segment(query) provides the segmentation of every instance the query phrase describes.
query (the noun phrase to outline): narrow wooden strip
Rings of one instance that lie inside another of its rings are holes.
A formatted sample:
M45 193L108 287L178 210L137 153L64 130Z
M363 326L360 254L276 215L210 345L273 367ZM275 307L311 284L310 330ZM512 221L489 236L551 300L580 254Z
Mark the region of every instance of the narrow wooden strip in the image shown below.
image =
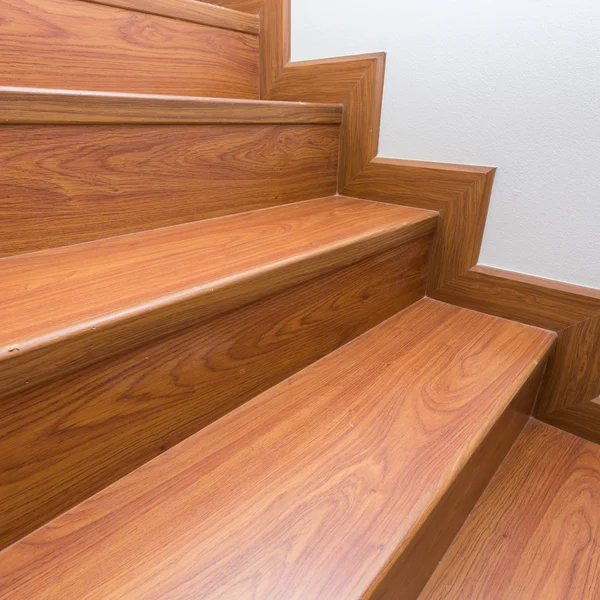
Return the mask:
M342 105L337 105L206 98L159 95L108 93L84 91L5 87L0 87L0 123L16 124L200 124L339 124L342 119Z
M168 17L205 25L258 35L260 28L259 17L246 12L238 11L197 0L85 0L85 1L159 16Z
M225 7L239 11L246 12L252 14L259 14L264 4L264 0L204 0L208 3Z

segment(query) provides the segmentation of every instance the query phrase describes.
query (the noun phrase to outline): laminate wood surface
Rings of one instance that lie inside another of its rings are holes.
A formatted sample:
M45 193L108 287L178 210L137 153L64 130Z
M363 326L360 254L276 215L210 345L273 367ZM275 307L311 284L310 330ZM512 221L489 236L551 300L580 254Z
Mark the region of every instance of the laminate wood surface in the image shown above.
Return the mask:
M378 575L418 531L420 523L440 499L545 356L553 337L547 332L425 299L224 417L0 554L3 599L64 598L66 593L83 600L98 598L282 597L289 598L362 598Z
M488 168L375 158L344 188L344 193L353 196L435 210L440 212L440 224L431 266L428 292L431 296L442 286L452 281L478 262L495 169Z
M228 412L421 298L424 294L431 236L425 236L229 313L91 367L55 382L3 399L0 426L0 487L2 491L2 510L0 514L0 548L10 544L117 480Z
M28 88L0 87L0 122L6 124L224 124L339 124L342 120L342 105L259 101L142 94L133 94Z
M0 554L0 574L4 582L2 597L52 600L68 593L79 598L214 598L218 597L361 598L390 563L415 536L421 524L448 489L547 353L554 337L547 332L425 299L224 417Z
M259 35L260 27L259 17L243 12L197 0L85 0L94 3L121 8L138 12L179 19L190 22Z
M208 125L195 127L170 125L90 126L49 125L41 126L0 126L0 191L0 257L114 236L331 195L336 188L339 129L336 125Z
M600 552L597 542L600 535L600 447L537 421L532 421L495 477L443 560L422 596L421 600L540 600L590 600L600 597Z
M206 2L231 9L246 12L252 14L258 14L261 10L265 0L205 0Z
M258 37L254 35L87 2L68 0L0 0L0 85L8 86L75 89L139 93L158 93L213 97L258 98L258 78L259 56Z
M437 290L433 295L437 299L537 326L548 328L558 332L557 347L550 360L536 410L537 417L581 435L584 430L588 439L600 439L599 421L595 418L588 421L593 410L587 404L600 393L600 291L486 267L476 266Z
M431 212L341 197L331 197L66 247L0 259L0 277L3 283L0 293L0 394L18 390L148 341L335 269L343 267L435 230L437 215Z

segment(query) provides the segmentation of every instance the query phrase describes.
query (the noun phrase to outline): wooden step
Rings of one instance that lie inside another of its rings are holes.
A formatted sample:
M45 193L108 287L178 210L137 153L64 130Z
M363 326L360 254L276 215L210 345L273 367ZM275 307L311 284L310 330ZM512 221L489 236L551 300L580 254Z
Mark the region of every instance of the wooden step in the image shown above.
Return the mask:
M422 600L540 600L591 600L600 597L600 549L597 542L600 537L600 446L532 419L451 546L423 593Z
M123 350L129 350L144 343L317 276L338 269L412 239L431 233L436 227L437 214L433 212L342 197L331 197L44 251L0 259L0 277L0 397L62 375Z
M415 598L527 418L554 335L548 332L425 299L233 412L0 554L0 573L3 597L13 600L43 598L237 598Z

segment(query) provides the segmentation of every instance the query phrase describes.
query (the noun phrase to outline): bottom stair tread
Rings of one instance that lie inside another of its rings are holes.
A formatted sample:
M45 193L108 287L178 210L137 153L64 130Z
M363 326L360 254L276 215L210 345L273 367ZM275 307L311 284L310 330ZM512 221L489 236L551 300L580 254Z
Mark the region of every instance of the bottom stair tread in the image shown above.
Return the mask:
M515 409L513 400L532 375L541 368L555 336L545 331L425 299L261 395L4 551L0 556L1 598L21 599L194 598L344 598L379 597L376 590L392 563L411 548L418 531L502 416Z
M600 446L532 419L450 548L419 600L592 600L600 597Z

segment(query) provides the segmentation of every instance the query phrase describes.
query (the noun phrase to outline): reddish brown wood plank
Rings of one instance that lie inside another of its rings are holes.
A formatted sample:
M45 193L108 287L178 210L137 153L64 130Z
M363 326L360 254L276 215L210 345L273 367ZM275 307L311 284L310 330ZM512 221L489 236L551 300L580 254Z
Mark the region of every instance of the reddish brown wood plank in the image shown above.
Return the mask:
M195 97L141 94L132 94L27 88L0 87L0 123L13 124L177 124L338 124L342 121L342 105L203 98Z
M219 97L258 98L258 38L254 35L212 27L85 2L68 0L0 0L0 86L60 88L141 93L159 93Z
M261 392L372 327L423 296L431 237L423 237L341 270L306 283L204 324L184 331L56 382L3 400L0 427L0 486L3 490L0 517L0 548L22 537Z
M264 0L205 0L206 2L235 10L246 12L252 14L258 14L263 6Z
M113 597L224 597L361 598L380 572L416 534L423 519L441 499L477 449L547 353L553 338L548 332L425 299L198 433L0 555L0 572L11 599L64 598L65 591L89 599Z
M258 16L253 16L245 12L236 11L228 8L197 0L86 0L86 1L104 5L122 8L139 12L178 19L196 23L259 35L260 27Z
M153 340L215 315L235 308L332 270L338 269L415 238L432 233L436 225L436 213L348 198L331 197L93 242L0 259L0 277L3 283L0 294L0 393L13 392Z
M440 212L440 223L432 260L428 293L431 294L475 265L478 261L495 169L490 168L385 159L377 158L370 163L346 186L344 193L353 196L435 210Z
M556 600L590 599L600 597L600 552L597 541L600 536L600 447L538 422L532 420L449 550L421 598L425 600Z
M10 255L81 242L330 195L335 192L339 128L333 125L153 126L78 126L57 125L53 126L0 126L0 160L3 166L0 175L0 255Z

